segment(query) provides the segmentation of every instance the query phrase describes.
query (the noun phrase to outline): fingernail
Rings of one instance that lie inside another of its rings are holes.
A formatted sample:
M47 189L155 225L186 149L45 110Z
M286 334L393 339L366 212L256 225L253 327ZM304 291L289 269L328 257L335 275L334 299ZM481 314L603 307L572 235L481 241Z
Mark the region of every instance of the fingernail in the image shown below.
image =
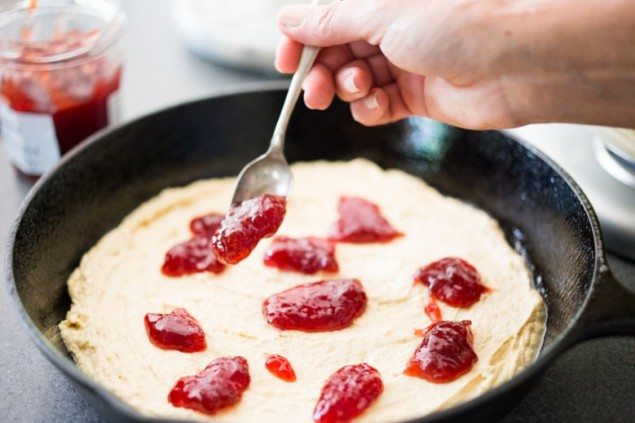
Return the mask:
M365 99L363 101L363 105L368 109L372 110L377 109L379 105L377 101L377 95L378 94L374 93L373 94L369 96Z
M345 89L351 93L358 93L361 91L360 90L357 86L354 79L355 77L355 72L353 71L348 71L344 78L343 84Z
M299 26L302 22L308 10L307 6L303 5L293 5L291 6L287 6L282 8L279 15L279 21L281 25L288 28L293 27Z

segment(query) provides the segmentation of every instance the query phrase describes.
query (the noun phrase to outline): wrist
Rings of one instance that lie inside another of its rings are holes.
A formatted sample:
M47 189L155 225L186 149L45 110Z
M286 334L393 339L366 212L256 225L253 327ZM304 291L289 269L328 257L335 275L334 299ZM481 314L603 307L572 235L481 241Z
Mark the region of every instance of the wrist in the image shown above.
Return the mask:
M635 13L632 0L589 0L582 2L574 0L499 1L490 19L496 37L502 40L495 49L497 53L492 62L492 69L504 88L512 108L516 109L519 120L524 123L535 122L572 122L624 126L635 125Z

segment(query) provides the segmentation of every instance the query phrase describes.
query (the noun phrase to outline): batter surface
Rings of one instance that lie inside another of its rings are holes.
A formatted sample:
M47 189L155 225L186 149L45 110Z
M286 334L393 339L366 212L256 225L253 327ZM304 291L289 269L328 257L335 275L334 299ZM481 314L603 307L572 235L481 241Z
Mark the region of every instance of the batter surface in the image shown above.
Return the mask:
M228 421L310 421L313 408L326 378L343 365L366 362L380 371L385 391L357 421L391 421L417 417L465 401L512 377L536 357L544 332L545 307L541 297L532 286L530 274L522 257L509 246L497 222L479 209L438 193L419 179L397 170L384 171L366 160L348 162L313 162L293 165L294 191L287 205L287 215L277 235L297 236L325 236L337 218L337 202L341 195L359 196L378 204L389 223L406 235L385 244L337 244L336 253L340 268L339 274L311 275L283 272L263 265L262 256L271 240L265 238L247 259L219 275L203 273L177 278L165 277L160 270L166 252L172 245L190 238L188 223L192 218L211 212L225 212L234 188L234 178L200 181L183 188L168 189L139 207L85 255L67 283L73 303L66 320L60 323L61 336L81 369L127 403L146 414L168 417ZM491 291L469 309L457 309L438 302L445 320L471 320L478 361L470 372L449 384L436 384L402 374L404 367L422 340L412 332L431 323L423 311L429 292L420 284L413 287L413 275L419 267L445 256L460 256L475 266ZM262 302L268 296L301 283L336 277L360 279L368 297L367 310L348 328L337 332L311 333L278 330L267 324L261 313ZM242 355L249 361L251 382L238 405L211 416L172 406L165 397L181 376L196 374L216 357ZM207 351L190 354L159 349L149 342L142 322L146 312L168 313L177 307L183 307L200 322L207 335ZM267 354L279 354L289 359L298 375L296 383L286 383L269 374L264 365Z

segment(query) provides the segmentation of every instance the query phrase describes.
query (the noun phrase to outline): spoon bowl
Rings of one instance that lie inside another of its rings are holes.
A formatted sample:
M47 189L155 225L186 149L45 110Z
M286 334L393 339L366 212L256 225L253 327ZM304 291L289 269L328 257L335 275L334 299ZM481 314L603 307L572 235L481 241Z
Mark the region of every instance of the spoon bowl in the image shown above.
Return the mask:
M258 157L246 165L241 171L238 177L238 181L231 204L233 206L238 206L244 201L262 194L270 194L279 196L288 197L292 189L293 183L293 175L281 150L275 149L269 149L266 153Z

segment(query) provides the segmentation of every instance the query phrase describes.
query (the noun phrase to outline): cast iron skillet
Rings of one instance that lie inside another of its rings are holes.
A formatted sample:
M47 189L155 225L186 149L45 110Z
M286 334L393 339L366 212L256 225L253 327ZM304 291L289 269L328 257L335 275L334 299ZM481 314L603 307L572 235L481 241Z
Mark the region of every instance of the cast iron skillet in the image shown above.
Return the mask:
M421 177L442 191L484 208L503 224L511 240L526 256L534 268L536 285L543 291L549 314L544 345L537 361L508 382L471 401L419 420L428 422L444 420L489 420L507 413L549 363L568 347L589 337L613 334L635 334L635 295L614 281L608 269L597 219L581 189L564 172L531 147L495 131L466 131L416 117L384 127L367 128L353 122L345 105L338 102L326 112L312 112L299 105L288 132L287 152L289 160L346 160L363 156L385 167L399 168ZM39 182L25 200L10 235L6 265L10 292L36 344L106 416L118 420L151 420L135 412L77 369L60 339L57 327L70 306L65 282L83 254L139 204L166 187L183 185L197 179L233 175L248 161L265 151L284 96L283 83L269 83L228 95L197 101L170 108L96 135L66 157L58 167Z

